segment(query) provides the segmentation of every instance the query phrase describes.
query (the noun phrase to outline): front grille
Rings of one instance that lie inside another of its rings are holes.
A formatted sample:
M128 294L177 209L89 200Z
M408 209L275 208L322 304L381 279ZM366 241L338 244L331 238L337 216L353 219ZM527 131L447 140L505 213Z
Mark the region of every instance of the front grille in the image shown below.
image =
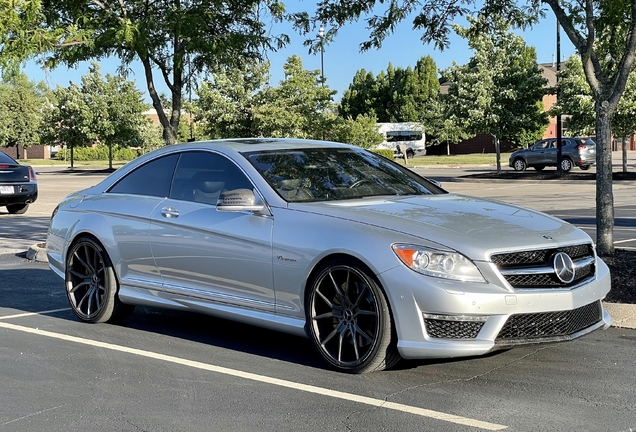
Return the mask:
M600 300L573 310L541 313L517 314L510 316L496 338L496 343L504 343L508 341L523 340L565 336L568 336L585 329L601 321L602 319L602 308Z
M502 274L508 283L514 288L524 288L528 289L541 288L566 288L575 286L594 277L595 273L595 257L593 248L591 244L582 244L573 246L491 255L491 260ZM566 253L577 265L575 276L573 281L566 283L560 280L555 273L551 263L552 256L560 252Z
M547 263L552 255L558 252L565 252L573 259L581 258L594 255L591 243L559 248L547 249L519 252L499 254L491 256L491 261L500 268L505 267L525 265L538 265Z
M431 319L425 319L425 324L428 335L434 338L461 339L469 339L476 338L479 332L483 326L485 322L467 321L455 321Z

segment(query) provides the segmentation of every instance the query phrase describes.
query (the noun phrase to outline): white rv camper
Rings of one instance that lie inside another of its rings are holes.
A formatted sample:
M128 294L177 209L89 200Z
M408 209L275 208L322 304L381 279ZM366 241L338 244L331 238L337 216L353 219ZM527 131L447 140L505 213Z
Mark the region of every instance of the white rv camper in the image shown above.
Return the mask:
M406 154L407 158L412 158L418 156L424 156L426 153L426 139L423 124L414 122L402 122L398 123L377 123L378 128L378 132L384 136L384 141L377 148L390 149L394 151L394 157L404 157L398 149L400 145L406 148Z

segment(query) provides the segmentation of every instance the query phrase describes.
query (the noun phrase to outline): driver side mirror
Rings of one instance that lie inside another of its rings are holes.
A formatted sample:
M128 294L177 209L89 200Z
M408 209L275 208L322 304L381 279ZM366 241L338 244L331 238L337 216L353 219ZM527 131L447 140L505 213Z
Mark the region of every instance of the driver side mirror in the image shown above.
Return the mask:
M260 197L257 197L253 190L247 189L235 189L222 192L219 197L217 205L217 210L220 211L230 212L245 211L259 212L263 210L265 206Z

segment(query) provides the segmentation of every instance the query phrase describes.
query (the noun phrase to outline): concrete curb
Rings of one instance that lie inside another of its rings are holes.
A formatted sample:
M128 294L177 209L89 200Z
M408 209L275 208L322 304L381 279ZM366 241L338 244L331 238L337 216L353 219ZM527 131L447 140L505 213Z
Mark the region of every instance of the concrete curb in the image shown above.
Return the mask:
M48 258L46 254L46 243L38 243L33 245L27 250L26 254L26 258L33 261L44 262L48 262Z
M624 304L603 302L603 306L610 314L613 320L612 327L634 329L636 329L636 304ZM26 254L27 259L40 262L49 262L46 253L46 243L37 243L30 247Z

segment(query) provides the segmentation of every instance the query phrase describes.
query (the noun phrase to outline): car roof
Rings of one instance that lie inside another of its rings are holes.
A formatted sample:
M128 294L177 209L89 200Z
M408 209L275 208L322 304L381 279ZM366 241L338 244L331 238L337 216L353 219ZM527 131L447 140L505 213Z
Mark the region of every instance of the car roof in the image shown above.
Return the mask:
M176 147L186 149L217 149L224 148L231 149L238 152L265 151L270 150L286 150L306 148L351 148L351 145L327 141L286 138L237 138L235 139L222 139L192 142L174 145L172 148Z

